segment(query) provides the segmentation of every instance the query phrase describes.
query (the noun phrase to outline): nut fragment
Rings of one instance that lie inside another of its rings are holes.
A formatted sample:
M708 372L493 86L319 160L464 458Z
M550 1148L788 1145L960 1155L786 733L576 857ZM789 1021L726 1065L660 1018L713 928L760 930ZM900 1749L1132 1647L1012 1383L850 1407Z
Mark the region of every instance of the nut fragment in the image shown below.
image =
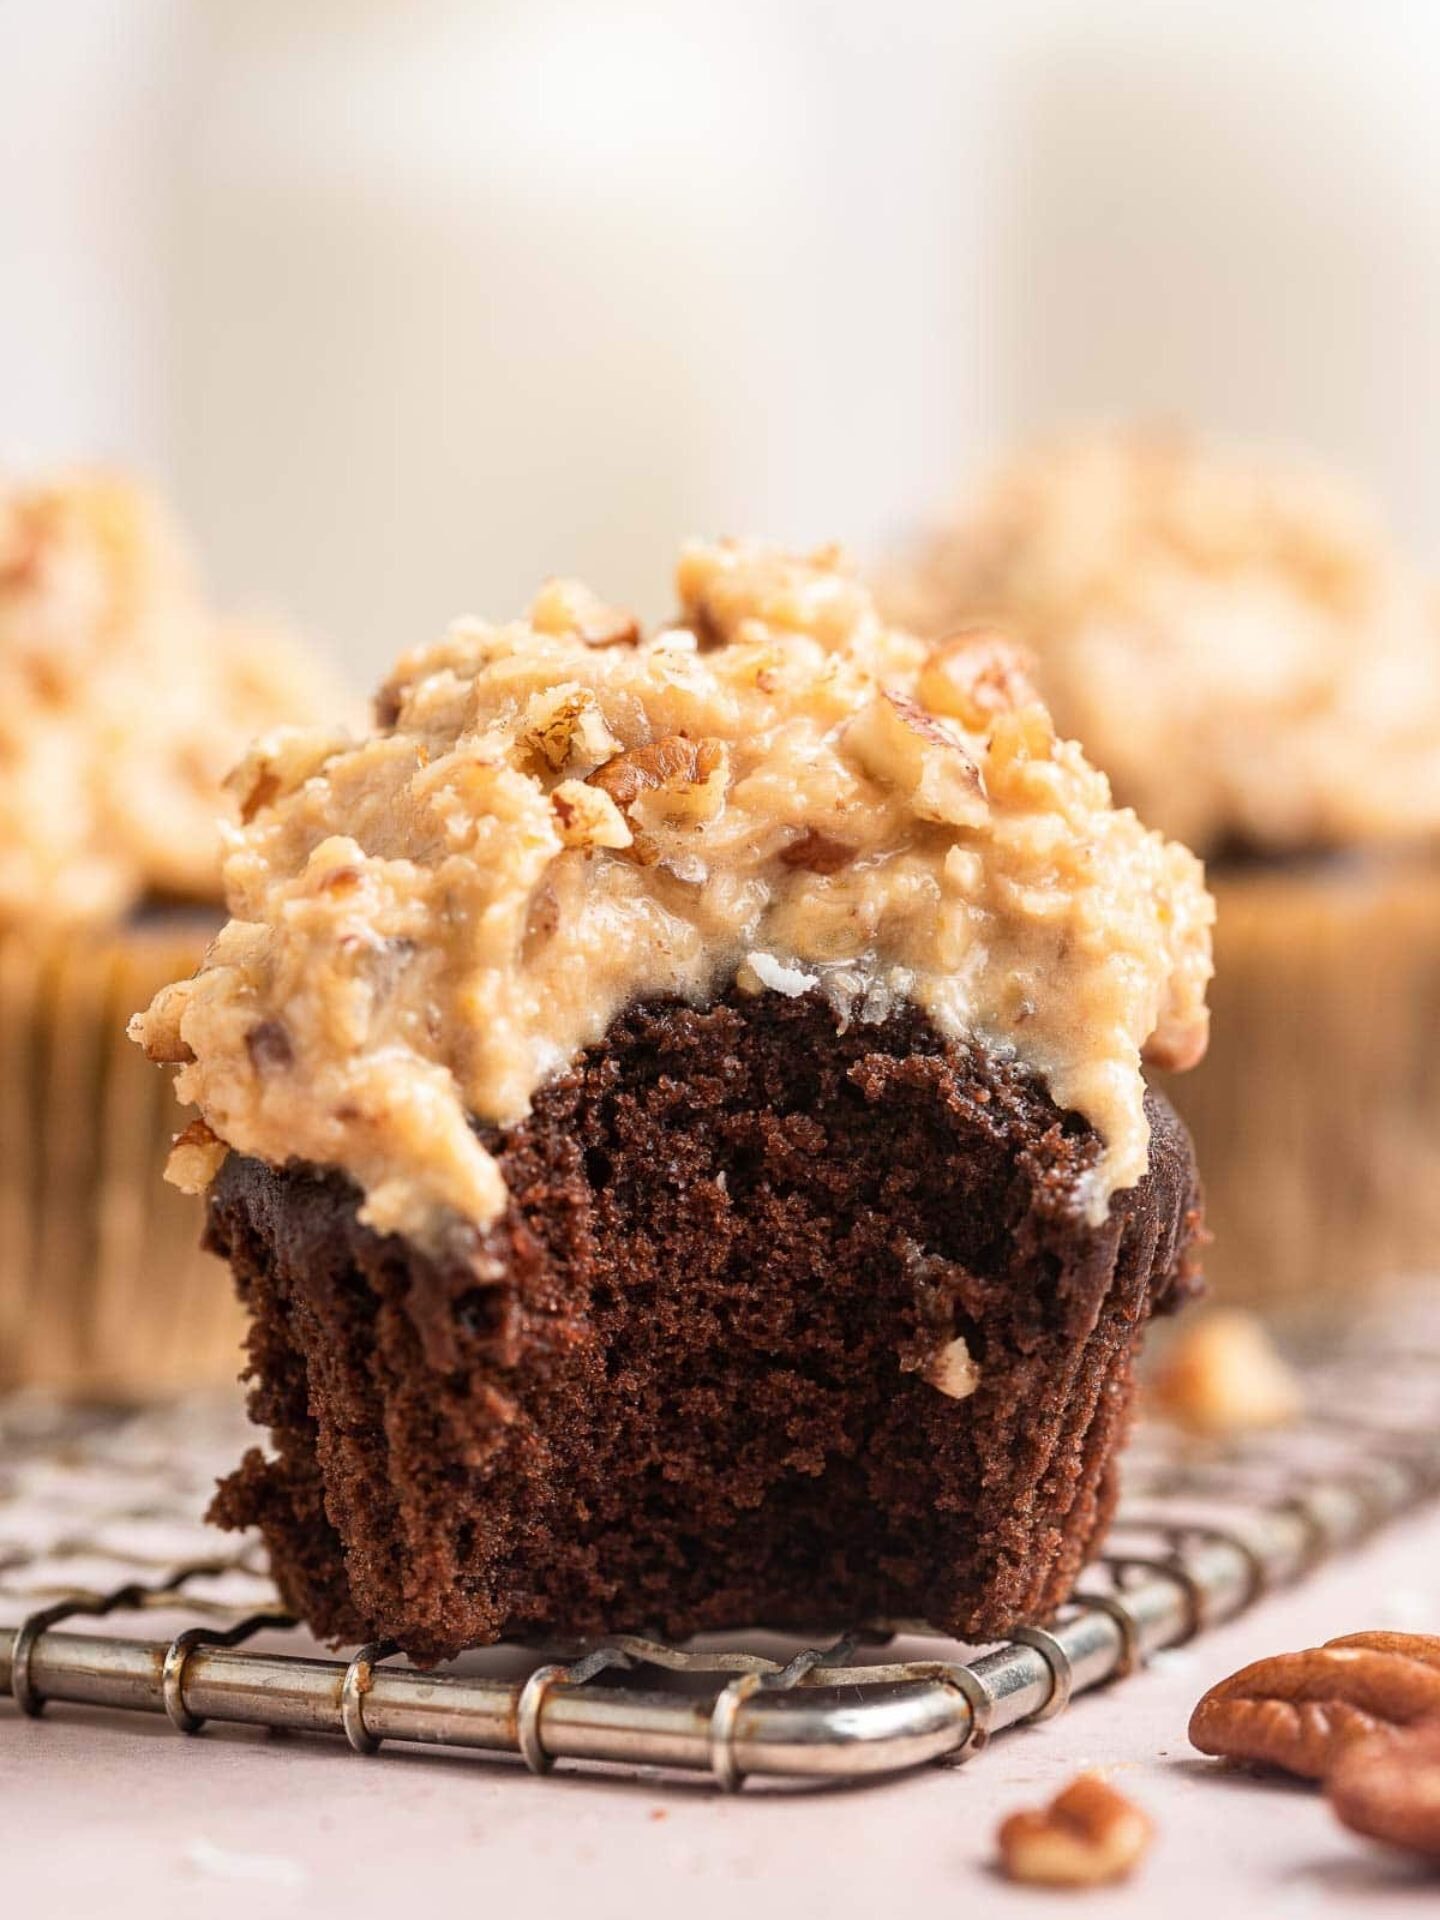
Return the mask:
M1180 1335L1168 1352L1152 1383L1151 1402L1158 1413L1193 1432L1216 1435L1275 1427L1291 1423L1304 1409L1298 1380L1280 1354L1261 1320L1240 1309L1221 1309L1206 1314Z
M621 849L630 846L634 835L609 793L585 781L569 780L559 784L551 793L551 806L560 836L566 846Z
M973 1395L980 1384L981 1370L971 1354L964 1336L956 1336L942 1347L924 1370L922 1377L939 1392L952 1399L963 1400Z
M1404 1732L1355 1743L1338 1756L1326 1781L1326 1795L1339 1820L1348 1828L1367 1837L1440 1860L1440 1716L1422 1722Z
M992 629L975 628L940 641L928 657L917 682L917 694L929 712L954 718L973 731L985 732L996 715L1029 704L1038 698L1032 677L1034 661L1030 652Z
M613 757L620 745L608 728L593 691L574 683L563 683L534 694L526 705L522 733L525 743L555 771L571 763L592 767Z
M281 728L257 740L226 779L225 786L235 798L241 822L248 826L260 811L299 788L323 767L327 760L350 744L345 734L301 731Z
M692 826L715 817L723 806L729 767L728 752L722 743L696 741L675 733L617 755L589 777L589 784L607 794L635 830L633 857L646 865L654 865L661 855L652 835L666 828Z
M246 1050L256 1072L265 1075L286 1070L294 1064L293 1044L286 1026L278 1019L266 1018L253 1025L245 1035Z
M1377 1632L1351 1635L1317 1648L1270 1657L1253 1663L1210 1690L1197 1705L1190 1722L1189 1738L1202 1753L1270 1766L1311 1779L1323 1779L1340 1753L1356 1742L1378 1734L1394 1735L1440 1713L1440 1637Z
M127 1032L130 1038L143 1047L146 1057L157 1064L186 1065L194 1061L195 1053L182 1034L183 1019L190 999L191 985L190 981L180 981L160 991L147 1014L136 1013L127 1024Z
M1009 1879L1037 1885L1078 1888L1108 1884L1128 1877L1146 1852L1153 1835L1152 1823L1143 1811L1117 1791L1099 1774L1085 1773L1076 1779L1043 1810L1025 1810L1009 1816L999 1828L998 1841L1002 1868Z
M870 776L905 792L919 817L953 825L980 826L988 815L978 765L945 727L906 695L887 688L881 691L846 728L845 741Z
M788 868L805 870L824 876L834 875L854 862L857 850L853 845L833 837L814 827L808 827L779 854L780 863Z
M556 578L544 585L530 607L528 619L536 632L558 637L572 638L592 647L636 644L640 637L640 627L635 615L613 608L580 581Z
M227 1157L229 1149L202 1119L196 1118L173 1141L165 1175L172 1185L189 1194L204 1194Z
M724 753L717 744L699 744L682 734L672 734L619 754L590 776L590 783L606 792L623 812L628 810L642 794L650 790L675 789L707 781Z

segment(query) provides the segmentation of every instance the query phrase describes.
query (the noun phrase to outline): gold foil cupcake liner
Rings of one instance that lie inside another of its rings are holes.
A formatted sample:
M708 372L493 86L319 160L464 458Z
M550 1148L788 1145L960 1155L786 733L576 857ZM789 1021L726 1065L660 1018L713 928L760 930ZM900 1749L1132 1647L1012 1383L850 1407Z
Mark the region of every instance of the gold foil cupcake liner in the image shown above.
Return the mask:
M1258 869L1210 876L1218 906L1212 1036L1205 1062L1164 1086L1194 1136L1214 1242L1204 1260L1215 1294L1229 1300L1328 1317L1411 1280L1435 1282L1440 1273L1440 860L1370 858L1288 869Z
M177 917L146 926L42 940L15 935L0 939L0 1386L37 1385L96 1398L132 1398L235 1378L241 1367L241 1317L222 1264L200 1251L202 1207L163 1183L163 1165L181 1118L168 1082L125 1037L126 1020L162 985L195 969L212 931L207 923Z

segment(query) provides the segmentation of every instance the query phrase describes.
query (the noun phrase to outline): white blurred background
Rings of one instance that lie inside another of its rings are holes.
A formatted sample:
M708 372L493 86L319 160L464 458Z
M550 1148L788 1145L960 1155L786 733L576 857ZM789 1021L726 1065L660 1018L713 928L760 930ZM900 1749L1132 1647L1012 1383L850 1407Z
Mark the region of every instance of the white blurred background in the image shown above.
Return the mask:
M1424 558L1440 552L1440 8L1394 0L974 0L619 3L599 0L0 0L0 459L30 463L94 454L141 465L174 494L225 597L282 608L318 632L361 680L458 611L511 614L548 572L581 572L609 595L663 614L672 548L689 531L757 532L800 541L839 536L865 554L943 500L996 442L1033 427L1140 410L1311 447L1377 488Z

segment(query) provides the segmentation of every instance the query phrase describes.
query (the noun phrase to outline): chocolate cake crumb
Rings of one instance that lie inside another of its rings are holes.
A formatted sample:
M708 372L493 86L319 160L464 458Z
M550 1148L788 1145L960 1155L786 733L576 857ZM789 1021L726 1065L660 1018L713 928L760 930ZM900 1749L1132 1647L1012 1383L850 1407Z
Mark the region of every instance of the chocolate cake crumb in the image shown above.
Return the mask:
M432 1257L357 1223L358 1189L340 1174L231 1156L210 1189L209 1243L231 1262L250 1317L251 1416L273 1434L274 1458L253 1451L220 1489L212 1516L226 1527L261 1527L286 1601L335 1641L389 1638L423 1663L514 1633L705 1629L911 1619L975 1642L1051 1612L1066 1597L1114 1504L1113 1454L1129 1418L1132 1350L1146 1318L1190 1292L1200 1206L1189 1140L1168 1105L1150 1094L1150 1174L1092 1227L1076 1194L1102 1148L1089 1124L1056 1108L1037 1076L981 1047L949 1043L912 1007L841 1032L823 997L731 994L709 1009L662 1003L633 1008L508 1131L483 1130L512 1199L502 1222L467 1250ZM924 1371L959 1338L978 1376L964 1399L937 1390Z

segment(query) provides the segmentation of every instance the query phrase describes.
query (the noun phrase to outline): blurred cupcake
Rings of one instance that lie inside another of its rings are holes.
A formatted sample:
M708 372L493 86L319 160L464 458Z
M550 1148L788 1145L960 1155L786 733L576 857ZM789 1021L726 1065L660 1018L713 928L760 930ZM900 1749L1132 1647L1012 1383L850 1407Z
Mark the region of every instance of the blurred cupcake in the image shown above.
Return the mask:
M1433 1271L1440 1262L1440 628L1428 583L1399 555L1374 511L1326 475L1172 434L1133 432L1067 438L1019 455L890 582L890 610L934 637L992 621L1031 644L1059 730L1076 736L1110 776L1117 798L1207 857L1218 906L1212 1040L1206 1063L1170 1090L1195 1138L1215 1239L1206 1272L1227 1297L1329 1307L1363 1286Z
M84 473L37 485L0 485L0 1387L33 1382L84 1394L125 1396L233 1376L239 1369L238 1324L226 1284L196 1249L200 1211L155 1178L169 1151L173 1108L123 1037L127 1014L160 984L197 966L220 917L218 820L227 809L221 782L252 736L287 720L311 720L326 708L323 680L290 642L251 628L222 625L205 605L173 527L153 500L118 477Z

